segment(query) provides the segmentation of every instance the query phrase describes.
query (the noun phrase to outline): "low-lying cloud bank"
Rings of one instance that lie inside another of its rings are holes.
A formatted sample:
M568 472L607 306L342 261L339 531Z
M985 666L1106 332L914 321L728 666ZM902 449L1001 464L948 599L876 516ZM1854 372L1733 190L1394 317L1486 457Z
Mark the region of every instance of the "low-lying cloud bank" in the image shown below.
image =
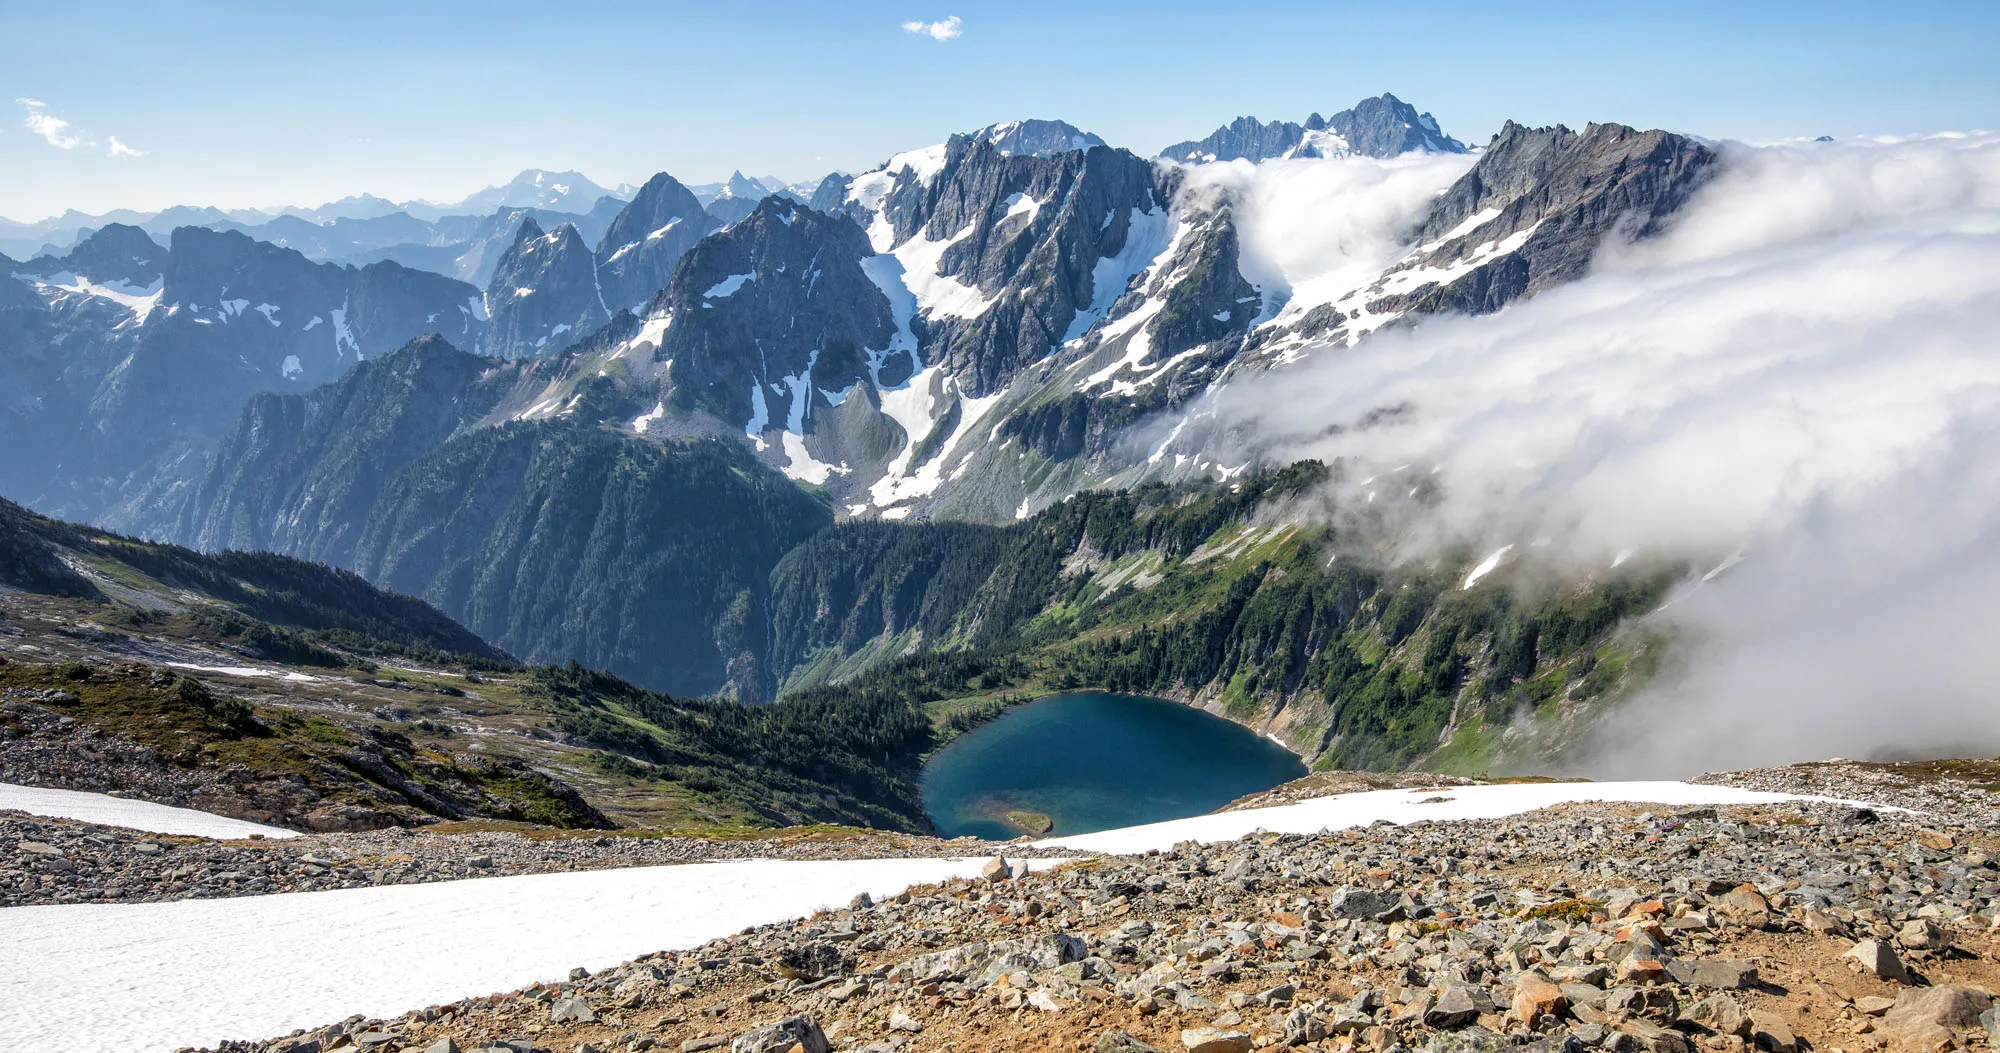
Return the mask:
M2000 754L2000 689L1982 645L2000 637L2000 135L1727 147L1727 165L1661 238L1606 250L1589 277L1489 317L1434 319L1227 389L1213 408L1230 434L1256 436L1250 453L1270 461L1312 457L1349 463L1347 505L1391 506L1412 488L1387 479L1429 475L1441 500L1406 521L1397 541L1414 556L1468 543L1573 575L1602 568L1627 554L1741 564L1676 598L1665 612L1697 645L1687 677L1658 688L1607 725L1596 763L1608 774L1665 774L1841 755ZM1406 407L1386 423L1357 426L1385 407Z

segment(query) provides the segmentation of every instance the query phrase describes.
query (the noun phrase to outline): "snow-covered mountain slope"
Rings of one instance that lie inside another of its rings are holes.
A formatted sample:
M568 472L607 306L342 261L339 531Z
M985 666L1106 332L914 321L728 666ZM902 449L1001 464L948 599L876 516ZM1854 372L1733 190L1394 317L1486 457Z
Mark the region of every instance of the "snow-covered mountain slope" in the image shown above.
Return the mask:
M1313 348L1348 346L1386 325L1438 312L1486 312L1579 274L1605 235L1647 236L1700 184L1714 153L1686 137L1597 124L1582 133L1508 125L1481 154L1469 153L1402 101L1384 95L1317 124L1347 144L1335 152L1284 148L1273 160L1184 163L1144 159L1117 148L1054 149L1095 140L1060 122L1014 122L899 155L871 173L827 179L813 194L818 210L781 199L696 246L672 284L616 342L639 401L657 408L623 424L640 435L741 434L773 467L826 490L851 516L951 515L990 520L1025 514L1090 483L1151 473L1222 470L1196 452L1202 429L1140 443L1130 425L1188 404L1234 373L1293 362ZM836 235L826 216L844 217L866 237ZM544 292L526 281L513 294L528 302ZM576 369L604 368L586 355Z

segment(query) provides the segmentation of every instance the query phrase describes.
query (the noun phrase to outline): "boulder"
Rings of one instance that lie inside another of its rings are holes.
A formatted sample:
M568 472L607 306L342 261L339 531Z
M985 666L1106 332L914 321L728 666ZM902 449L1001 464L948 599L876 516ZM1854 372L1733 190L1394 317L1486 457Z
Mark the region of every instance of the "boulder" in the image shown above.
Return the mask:
M1119 1029L1111 1029L1101 1035L1093 1048L1093 1053L1161 1053L1156 1048Z
M1334 892L1328 903L1328 908L1335 917L1352 919L1373 918L1388 912L1399 904L1399 897L1373 890L1345 887Z
M1563 989L1542 973L1530 970L1521 974L1516 983L1512 1006L1513 1015L1532 1028L1544 1016L1560 1017L1568 1009L1569 1000Z
M1961 985L1941 985L1936 987L1904 990L1899 995L1895 1005L1884 1014L1879 1025L1882 1030L1912 1042L1924 1045L1950 1040L1956 1032L1968 1030L1982 1025L1982 1016L1994 1006L1993 996L1982 990Z
M1653 985L1616 987L1608 993L1603 1009L1615 1017L1645 1019L1663 1025L1672 1023L1678 1014L1678 1003L1673 991L1668 987Z
M596 1021L596 1015L590 1006L584 999L576 997L558 999L551 1005L550 1018L551 1023L591 1023Z
M1755 987L1759 982L1758 968L1750 961L1723 959L1679 960L1668 963L1667 970L1676 982L1689 986L1731 990L1741 990Z
M1209 1027L1182 1030L1180 1035L1182 1043L1190 1053L1249 1053L1254 1044L1252 1038L1246 1033Z
M1749 1037L1752 1026L1750 1016L1734 999L1725 994L1715 994L1690 1004L1681 1014L1679 1020L1720 1034Z
M1468 1026L1477 1021L1480 1011L1471 991L1462 986L1453 986L1448 988L1422 1016L1422 1021L1426 1026L1443 1030L1452 1030Z
M1909 973L1892 948L1876 939L1861 940L1841 956L1851 961L1855 968L1888 982L1907 983L1912 982Z
M730 1045L731 1053L830 1053L830 1043L814 1018L808 1015L797 1015L757 1027L736 1037Z

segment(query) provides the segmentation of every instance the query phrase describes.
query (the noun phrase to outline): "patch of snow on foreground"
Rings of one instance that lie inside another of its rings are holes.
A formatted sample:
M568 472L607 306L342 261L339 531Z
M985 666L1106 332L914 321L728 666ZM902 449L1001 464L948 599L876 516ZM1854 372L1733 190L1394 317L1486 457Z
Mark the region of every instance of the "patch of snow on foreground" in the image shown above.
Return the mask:
M1130 855L1153 849L1165 850L1184 841L1227 842L1258 831L1309 834L1364 826L1383 819L1398 823L1503 818L1559 804L1585 802L1647 803L1676 806L1779 803L1789 801L1816 801L1860 805L1866 802L1670 781L1531 783L1361 792L1318 798L1287 805L1210 814L1183 819L1038 841L1035 845Z
M843 906L861 891L883 899L913 885L978 875L987 858L818 861L755 860L549 874L166 903L13 907L0 914L0 1053L161 1051L234 1039L265 1038L359 1014L387 1018L424 1006L491 994L560 978L576 965L597 971L653 951L692 948L750 927ZM1033 860L1036 870L1056 861Z
M258 835L274 839L299 836L294 831L233 819L196 810L87 792L0 784L0 810L15 810L39 816L66 819L160 834L235 839Z

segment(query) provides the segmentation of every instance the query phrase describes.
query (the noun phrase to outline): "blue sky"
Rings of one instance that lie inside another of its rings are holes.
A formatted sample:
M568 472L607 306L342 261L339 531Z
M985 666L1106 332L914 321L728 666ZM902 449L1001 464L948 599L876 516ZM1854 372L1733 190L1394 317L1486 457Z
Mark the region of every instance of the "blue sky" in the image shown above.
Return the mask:
M1448 133L1481 142L1507 118L1533 123L1613 120L1739 139L2000 128L2000 3L1684 2L1672 5L1600 3L1236 3L910 0L906 3L389 3L105 2L82 6L0 3L0 216L27 220L71 208L310 205L355 192L452 200L528 167L573 168L608 186L666 170L691 183L723 178L732 169L799 180L872 166L892 153L1012 116L1060 117L1138 151L1201 136L1238 114L1297 120L1388 90L1436 114ZM956 18L959 35L943 40L901 26Z

